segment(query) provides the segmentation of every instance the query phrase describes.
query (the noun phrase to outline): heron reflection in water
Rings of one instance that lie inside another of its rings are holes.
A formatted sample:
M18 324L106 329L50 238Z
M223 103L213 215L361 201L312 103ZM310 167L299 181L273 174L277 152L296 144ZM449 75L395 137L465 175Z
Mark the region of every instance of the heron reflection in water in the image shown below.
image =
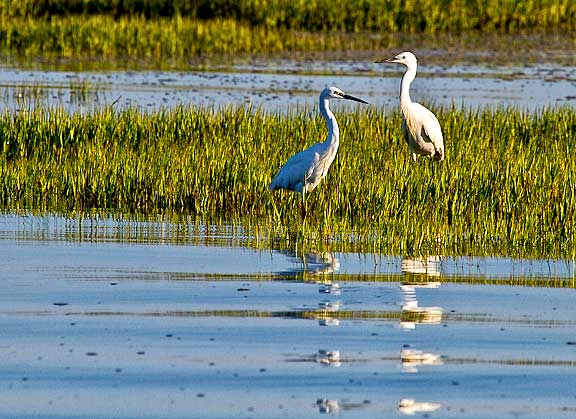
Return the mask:
M403 258L401 264L401 269L403 273L410 274L426 275L432 277L437 277L441 276L441 268L442 256L438 255L433 255L431 256L425 256L417 257Z
M442 405L440 403L426 402L418 402L414 399L405 398L405 399L400 400L398 408L399 412L405 415L414 415L418 413L428 413L433 412L441 408Z
M320 398L315 401L320 413L338 413L341 411L348 411L363 408L371 404L369 400L365 400L359 403L350 402L346 401L342 401L324 398Z
M403 283L399 286L404 295L404 300L401 306L402 313L400 325L402 328L409 329L414 329L417 323L424 324L437 324L442 321L443 309L435 306L425 307L420 307L416 295L416 288L422 287L429 288L437 288L440 284L410 284L408 285Z
M443 361L440 355L432 353L414 349L408 348L403 348L400 355L402 367L403 371L413 373L418 372L417 367L422 366L443 365Z
M291 250L278 251L291 259L293 259L297 266L298 267L284 273L293 276L300 274L320 275L319 276L332 274L338 272L340 268L340 260L330 252L306 252L302 253Z

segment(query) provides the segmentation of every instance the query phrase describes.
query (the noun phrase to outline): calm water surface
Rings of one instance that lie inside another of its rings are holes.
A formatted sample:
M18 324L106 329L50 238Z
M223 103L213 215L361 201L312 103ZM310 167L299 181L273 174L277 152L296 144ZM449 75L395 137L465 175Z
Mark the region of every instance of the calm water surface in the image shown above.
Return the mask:
M183 105L217 108L240 104L275 112L287 112L301 108L317 108L317 94L327 85L335 85L367 100L374 106L386 108L397 106L402 66L374 64L375 59L393 55L404 50L414 51L419 59L418 75L412 86L412 98L436 106L455 105L473 109L486 107L511 106L531 111L551 106L574 106L576 102L576 61L574 53L576 33L527 33L510 35L471 32L459 34L381 34L382 51L357 51L294 53L281 56L256 56L190 57L189 63L131 61L121 62L71 59L22 61L16 57L5 57L4 67L0 73L0 108L15 111L39 107L59 107L73 111L87 112L109 106L119 109L131 107L146 111ZM349 36L365 37L366 33Z
M377 417L496 418L572 418L576 412L576 314L574 288L506 286L507 279L524 277L545 279L565 284L575 277L572 260L530 260L432 255L419 258L385 255L325 252L320 254L248 248L249 235L233 226L176 225L161 221L124 221L108 217L75 218L3 214L0 219L0 410L5 418L310 418L332 416L356 418ZM454 277L502 279L502 285L475 285L449 282ZM363 274L366 281L349 281L349 274Z
M110 106L120 109L131 107L146 111L185 105L219 108L238 105L246 105L273 112L284 112L301 108L316 108L318 92L328 85L334 85L363 98L378 107L396 107L403 67L394 65L373 64L373 56L364 54L356 59L302 62L292 60L210 67L206 70L174 71L59 71L43 68L5 68L0 73L0 86L3 92L0 102L1 108L15 111L39 107L61 107L68 110L86 112ZM439 106L463 106L467 108L502 107L510 106L532 111L546 107L576 105L576 68L572 63L542 62L509 65L501 61L494 63L487 57L481 64L460 62L448 66L435 56L430 63L424 57L420 62L418 76L412 86L412 99ZM338 107L351 107L349 103Z

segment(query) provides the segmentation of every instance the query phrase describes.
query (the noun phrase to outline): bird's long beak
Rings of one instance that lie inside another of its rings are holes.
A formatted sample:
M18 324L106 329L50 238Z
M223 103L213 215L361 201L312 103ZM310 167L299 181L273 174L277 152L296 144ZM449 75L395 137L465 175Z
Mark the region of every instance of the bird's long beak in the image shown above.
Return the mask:
M381 58L383 59L376 60L375 63L396 63L395 58Z
M369 104L365 100L352 96L348 94L344 94L342 97L342 98L355 101L366 104Z

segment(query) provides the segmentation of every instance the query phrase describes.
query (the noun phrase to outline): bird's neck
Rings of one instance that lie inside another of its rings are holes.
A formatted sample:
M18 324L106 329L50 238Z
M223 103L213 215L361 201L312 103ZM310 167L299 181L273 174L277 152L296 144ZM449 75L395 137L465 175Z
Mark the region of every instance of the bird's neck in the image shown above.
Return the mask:
M328 135L327 140L324 142L329 145L338 145L339 141L339 128L338 124L334 115L331 111L329 107L329 100L325 98L320 98L320 111L326 122L328 130Z
M416 66L407 67L406 71L402 79L401 84L400 99L401 105L411 103L410 93L409 92L412 81L415 79L416 73Z

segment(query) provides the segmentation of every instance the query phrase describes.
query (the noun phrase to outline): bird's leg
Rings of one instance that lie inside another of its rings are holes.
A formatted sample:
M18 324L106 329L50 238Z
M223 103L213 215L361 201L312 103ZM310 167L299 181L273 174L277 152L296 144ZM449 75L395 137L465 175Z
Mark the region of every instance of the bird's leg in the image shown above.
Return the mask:
M414 149L413 143L409 142L409 148L412 158L413 161L416 161L417 159L417 155Z
M303 222L305 222L307 213L307 206L306 193L303 189L302 194L302 198L301 213Z

